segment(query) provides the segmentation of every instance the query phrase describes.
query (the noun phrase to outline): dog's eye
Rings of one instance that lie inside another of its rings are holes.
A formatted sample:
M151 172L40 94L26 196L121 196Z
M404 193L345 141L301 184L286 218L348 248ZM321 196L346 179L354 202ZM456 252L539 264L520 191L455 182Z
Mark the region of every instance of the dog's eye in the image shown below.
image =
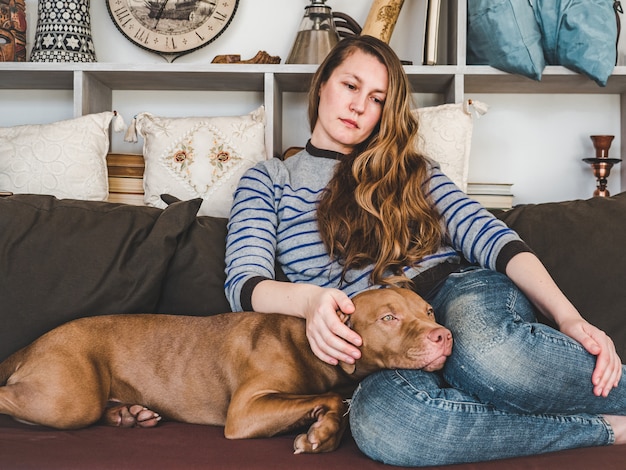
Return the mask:
M386 322L391 321L396 319L396 317L395 316L391 314L388 314L384 316L383 315L382 320Z
M433 308L430 308L427 310L427 314L430 318L434 318L434 310Z

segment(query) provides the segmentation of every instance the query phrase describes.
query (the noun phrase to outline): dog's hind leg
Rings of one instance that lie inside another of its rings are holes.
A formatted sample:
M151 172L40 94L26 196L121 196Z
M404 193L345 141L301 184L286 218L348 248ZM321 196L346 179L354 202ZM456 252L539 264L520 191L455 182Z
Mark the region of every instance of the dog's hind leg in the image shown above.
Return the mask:
M39 391L43 387L34 386L27 382L17 382L0 388L0 413L9 415L22 422L48 426L60 429L74 429L84 427L97 421L102 414L102 410L94 400L86 401L79 401L67 395L50 394L46 389Z
M0 386L0 414L7 414L20 421L63 429L75 429L95 423L102 415L108 391L108 383L102 378L93 362L84 360L76 361L66 355L62 357L50 351L31 354L28 348L13 355L0 366L4 380L4 386Z

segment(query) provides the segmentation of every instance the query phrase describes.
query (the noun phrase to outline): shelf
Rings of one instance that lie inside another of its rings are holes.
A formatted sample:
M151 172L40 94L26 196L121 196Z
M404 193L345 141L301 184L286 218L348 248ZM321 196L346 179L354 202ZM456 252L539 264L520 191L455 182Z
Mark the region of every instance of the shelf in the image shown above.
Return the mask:
M273 76L281 92L306 92L317 65L253 64L214 64L200 65L178 64L140 64L134 65L101 63L89 64L19 63L0 62L0 89L26 89L71 90L74 86L74 78L77 73L83 73L92 77L111 90L153 90L264 91L266 74ZM606 87L601 87L583 75L561 66L547 66L540 81L504 72L489 66L471 66L439 65L435 66L404 66L415 93L448 93L455 78L461 78L465 92L478 93L565 93L620 94L626 93L626 66L616 67Z
M70 90L73 89L73 82L74 72L80 68L73 64L52 64L30 63L0 62L0 89L13 89L17 90L24 89Z
M64 92L58 101L56 93L49 93L55 97L51 106L58 106L61 99L64 113L68 102L71 99L75 118L90 113L112 110L116 91L147 91L236 92L253 93L252 102L263 104L266 110L266 144L268 153L280 152L283 148L283 123L285 93L306 93L310 87L311 80L318 66L297 64L228 64L163 62L155 63L32 63L0 62L0 91L21 90L63 90L72 92L70 98ZM450 65L409 65L404 67L414 93L438 94L437 101L452 103L462 102L473 93L512 94L620 94L620 104L622 155L626 152L626 66L616 67L605 88L585 76L560 66L546 66L541 82L504 72L489 66L466 65L467 0L451 0L448 5L448 27L447 55ZM622 186L626 185L626 172L622 172ZM149 100L154 99L152 93L145 93Z
M155 90L230 91L253 91L262 92L264 88L264 78L266 71L264 66L242 64L238 65L226 64L218 64L194 66L184 65L178 66L174 64L153 66L144 66L132 67L127 65L107 64L102 64L98 67L85 68L84 72L98 80L104 85L114 90Z
M81 72L92 77L111 90L195 90L218 91L264 91L264 79L267 74L274 76L281 92L306 92L317 66L311 65L274 64L270 65L244 64L211 64L207 65L167 64L163 65L141 64L137 65L100 63L92 64L21 63L0 63L0 89L72 89L74 74ZM456 66L406 66L406 70L414 90L421 93L445 93L460 69Z
M619 94L626 93L626 67L621 66L615 68L614 72L609 79L606 87L599 86L592 80L583 75L561 66L548 66L544 69L541 81L537 81L520 75L511 74L501 71L489 66L466 66L462 72L464 79L466 93L526 93L541 94L546 93L553 94L557 93L566 94Z

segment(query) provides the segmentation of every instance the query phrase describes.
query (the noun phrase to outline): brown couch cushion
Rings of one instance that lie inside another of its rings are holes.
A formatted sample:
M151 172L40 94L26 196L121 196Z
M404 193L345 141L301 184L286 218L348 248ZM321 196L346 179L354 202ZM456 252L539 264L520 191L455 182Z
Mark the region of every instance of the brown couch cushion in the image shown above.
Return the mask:
M153 429L126 429L97 425L79 430L58 431L38 426L30 426L14 422L10 417L0 415L0 467L10 469L37 469L56 470L79 469L100 470L123 469L147 469L294 470L352 470L401 470L407 467L392 467L369 459L359 451L348 430L339 449L333 452L313 455L293 455L293 435L282 435L265 439L231 440L224 438L222 427L163 422ZM450 466L424 467L429 470L508 470L553 469L581 470L596 469L622 469L626 456L626 445L576 449L528 457Z
M612 197L518 206L512 210L497 214L505 223L518 232L543 262L560 287L587 320L605 331L613 338L622 359L626 361L626 191Z
M155 310L164 278L178 245L178 240L195 221L201 199L175 203L164 210L155 208L77 200L60 200L51 196L31 195L17 195L0 199L0 317L2 324L0 331L0 360L52 328L77 317L116 313L151 312Z

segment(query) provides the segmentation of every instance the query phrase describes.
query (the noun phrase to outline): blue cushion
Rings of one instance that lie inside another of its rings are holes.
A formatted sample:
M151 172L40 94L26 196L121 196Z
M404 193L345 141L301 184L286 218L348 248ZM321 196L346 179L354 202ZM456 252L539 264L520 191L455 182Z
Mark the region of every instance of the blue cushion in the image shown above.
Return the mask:
M575 71L584 74L597 82L600 86L605 86L616 62L617 24L612 0L535 0L534 8L537 21L541 30L543 48L547 63L555 65L562 65Z
M520 74L539 81L545 66L545 61L541 41L541 33L533 9L528 0L470 0L468 7L467 64L486 64L507 72Z

